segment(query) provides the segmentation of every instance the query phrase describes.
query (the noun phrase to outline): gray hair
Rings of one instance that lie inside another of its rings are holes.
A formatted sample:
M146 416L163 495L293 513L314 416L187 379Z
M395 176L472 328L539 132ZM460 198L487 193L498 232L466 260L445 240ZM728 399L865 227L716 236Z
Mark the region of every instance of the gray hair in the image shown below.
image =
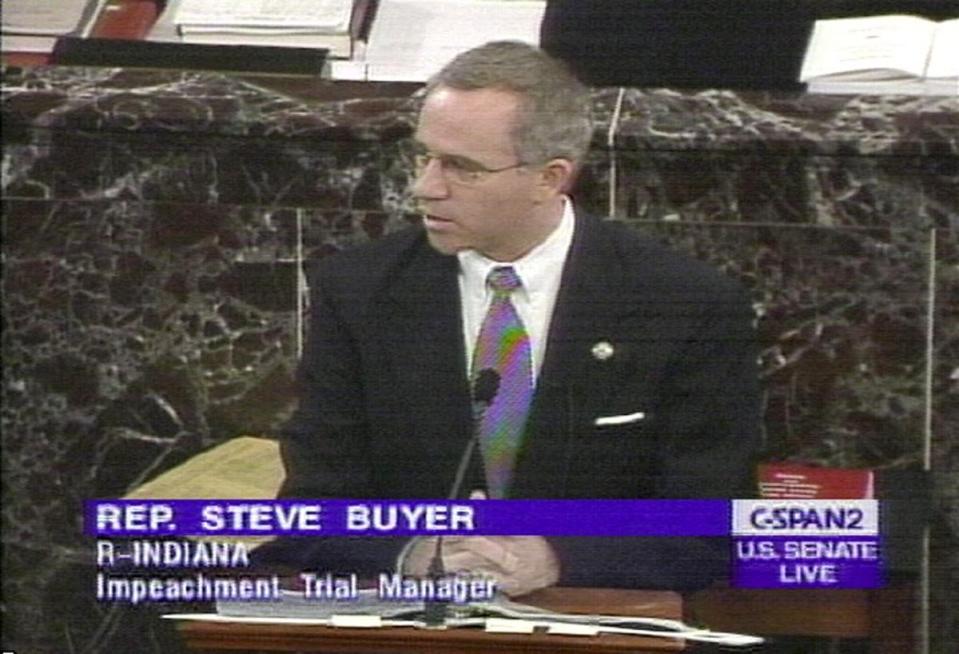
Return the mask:
M522 100L520 112L512 131L513 141L517 156L525 163L542 163L554 158L564 158L578 163L585 157L592 135L592 125L590 115L591 97L587 88L572 75L565 65L534 46L515 41L493 41L459 54L429 80L426 87L427 95L440 86L460 90L496 89L516 93Z

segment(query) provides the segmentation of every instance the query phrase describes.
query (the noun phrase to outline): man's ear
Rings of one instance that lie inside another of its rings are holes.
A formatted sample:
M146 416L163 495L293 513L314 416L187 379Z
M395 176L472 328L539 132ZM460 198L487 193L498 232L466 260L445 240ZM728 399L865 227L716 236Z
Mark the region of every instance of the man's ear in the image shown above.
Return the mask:
M568 159L562 158L555 158L548 161L540 170L539 189L542 194L541 200L545 200L558 195L566 194L572 186L577 168L576 164Z

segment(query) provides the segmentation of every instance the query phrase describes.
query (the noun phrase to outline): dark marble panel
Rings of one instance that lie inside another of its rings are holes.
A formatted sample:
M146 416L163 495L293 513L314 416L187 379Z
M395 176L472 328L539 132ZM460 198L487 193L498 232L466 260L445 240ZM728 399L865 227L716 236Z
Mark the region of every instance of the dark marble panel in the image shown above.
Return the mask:
M293 258L301 216L293 212L274 212L249 208L113 202L55 202L5 201L3 456L4 535L5 637L25 651L172 651L168 637L150 635L165 626L150 618L151 629L139 635L149 611L95 604L90 591L90 543L81 536L80 507L85 498L119 495L216 442L244 433L273 433L291 407L297 321L297 263Z
M617 152L616 198L617 215L650 220L666 220L773 223L805 223L829 227L876 226L956 229L959 212L959 157L847 157L767 156L738 153L706 152ZM608 214L608 194L601 186L585 193L594 209ZM608 183L610 163L598 153L591 159Z
M932 563L931 576L936 603L933 608L933 631L934 643L959 643L959 616L954 609L959 603L959 436L959 328L959 230L954 226L952 231L940 230L937 242L937 291L935 316L936 324L934 348L936 365L934 376L937 392L933 394L932 413L932 430L938 437L933 443L931 457L933 464L933 495L936 499L937 511L932 529L931 551ZM953 226L959 218L957 212L952 214Z
M762 352L762 376L765 386L767 455L838 465L884 465L914 461L921 451L925 397L926 271L928 237L913 230L852 230L658 222L641 224L640 229L657 234L678 249L685 250L727 272L753 290Z
M78 69L5 70L4 117L18 144L5 157L4 187L12 197L112 198L186 202L243 203L375 211L391 207L408 185L408 169L396 174L394 144L410 135L416 100L395 97L322 100L327 81L304 87L303 80L261 79L199 73ZM614 111L619 91L607 88L594 93L597 121L594 151L577 187L576 198L593 211L609 213L609 160L615 155L618 175L615 214L652 219L779 221L837 225L894 224L904 218L944 226L955 222L959 204L954 189L959 180L959 114L949 98L857 98L733 93L726 91L685 92L625 90L621 112ZM612 154L607 147L611 121L617 123Z
M217 442L241 434L274 434L293 404L292 371L296 357L298 252L316 258L377 237L405 221L382 212L326 211L201 204L8 200L3 205L5 222L3 447L4 557L7 635L27 651L178 652L168 624L155 619L161 609L99 605L91 598L91 544L81 536L80 503L90 497L117 496Z
M379 186L377 176L379 153L376 145L362 142L276 142L266 137L205 139L200 143L188 135L172 136L136 135L110 141L110 176L104 192L106 196L150 201L225 204L250 204L259 206L375 209L380 207Z
M125 654L188 654L174 622L161 619L162 613L207 609L204 605L150 604L145 603L134 606L128 604L99 602L92 599L92 590L95 586L93 555L94 546L91 539L81 551L64 548L38 549L9 544L4 546L4 568L16 572L16 581L5 588L5 598L9 601L4 620L4 646L16 652L29 652L33 654L58 654L79 652Z
M198 72L77 68L6 68L2 70L5 120L22 139L26 128L154 132L176 132L292 138L387 140L409 133L417 103L383 85L383 97L344 100L331 82L316 80L305 85L303 79L261 78ZM720 91L625 90L619 112L617 89L595 91L596 143L605 145L612 122L616 125L615 147L627 150L709 150L837 155L868 155L887 154L942 155L959 153L959 119L954 98L814 96Z
M715 90L692 91L625 89L620 105L619 120L615 120L619 91L614 89L596 91L596 112L601 132L605 135L610 123L617 122L615 145L620 150L695 150L776 154L801 154L838 156L861 155L938 155L959 153L959 102L949 97L873 96L837 96Z
M603 216L616 215L616 210L611 208L611 169L617 167L613 162L614 157L609 151L594 145L588 153L583 166L577 172L569 193L577 207L594 215ZM617 208L622 204L616 201Z
M16 144L5 142L3 154L4 160L3 197L61 199L100 197L106 185L110 167L109 149L100 135L62 132L41 132L33 135L32 143Z
M305 86L303 78L262 78L204 72L53 67L47 68L2 67L4 120L13 128L8 138L29 139L29 129L159 133L164 134L187 133L214 135L266 137L278 139L378 140L409 132L415 103L408 98L409 85L401 85L401 96L343 100L332 82L312 78Z
M292 259L290 221L272 221L269 213L247 209L113 203L61 203L14 201L5 203L7 238L4 284L5 422L10 429L4 440L5 455L23 484L41 483L48 494L62 492L77 499L102 494L120 494L173 459L181 458L215 441L247 431L270 431L290 400L287 378L295 360L296 263ZM31 540L44 535L32 527L23 533ZM52 478L42 473L48 465L58 472Z
M3 196L11 198L26 198L142 201L171 203L245 205L365 211L377 211L406 202L409 168L398 156L398 143L408 143L408 139L400 139L383 145L361 141L323 141L277 142L265 137L206 138L198 141L194 135L56 133L52 135L41 131L35 140L43 145L11 145L4 148Z
M659 221L639 224L638 228L719 267L752 289L757 311L765 401L766 457L835 466L889 468L922 467L927 399L930 403L932 513L930 517L930 653L952 652L959 630L954 608L959 600L959 424L959 271L955 238L945 229L936 234L937 263L932 265L932 236L929 230L897 229L865 229L673 223ZM927 359L931 264L935 269L931 362ZM920 543L911 541L910 550L919 551ZM928 384L926 364L931 363Z
M98 605L90 599L90 545L81 537L76 508L84 497L118 494L224 438L243 433L271 433L290 408L300 262L363 243L415 220L408 192L410 168L402 153L416 114L410 89L352 98L323 81L164 71L5 68L3 72L4 312L4 634L28 652L176 652L180 646L153 609ZM934 611L959 603L959 476L959 244L959 106L950 98L863 98L626 90L611 150L606 146L619 92L596 90L594 150L576 188L577 203L604 215L609 209L612 160L617 173L615 212L738 277L754 290L764 351L769 455L839 465L898 465L918 460L922 448L929 227L938 227L932 385L933 480L936 500L933 545ZM934 625L939 642L948 642L959 626L940 618Z

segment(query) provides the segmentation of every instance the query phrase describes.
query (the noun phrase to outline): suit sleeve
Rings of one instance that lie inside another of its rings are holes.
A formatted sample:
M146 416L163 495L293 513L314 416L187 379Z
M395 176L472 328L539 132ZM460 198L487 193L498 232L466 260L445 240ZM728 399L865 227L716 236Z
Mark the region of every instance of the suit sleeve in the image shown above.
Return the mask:
M760 422L757 353L751 305L737 288L716 295L716 300L707 304L665 379L657 429L660 436L657 448L655 497L665 499L750 497L754 495L753 466L760 439ZM729 541L725 538L560 538L551 540L561 561L561 585L648 588L687 590L702 588L729 573Z
M754 458L759 447L761 426L758 374L758 353L753 325L754 313L745 295L737 289L718 294L676 361L668 380L661 412L664 427L657 485L658 495L664 498L696 498L751 497L755 492L753 473Z
M298 405L292 417L281 431L280 450L286 475L278 495L279 499L310 498L364 498L373 495L373 469L369 453L369 426L366 419L362 364L356 337L345 314L352 309L347 303L358 301L358 296L336 292L337 280L341 278L331 266L321 266L312 278L309 333L297 374ZM257 564L283 570L298 571L312 569L344 573L356 572L363 578L392 568L403 543L399 538L282 538L257 548L254 558Z

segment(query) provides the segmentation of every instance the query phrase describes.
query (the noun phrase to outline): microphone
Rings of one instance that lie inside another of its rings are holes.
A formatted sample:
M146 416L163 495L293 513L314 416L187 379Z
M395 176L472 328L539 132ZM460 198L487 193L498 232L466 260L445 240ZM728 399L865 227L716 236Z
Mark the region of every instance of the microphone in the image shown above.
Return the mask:
M496 370L489 368L484 368L476 375L473 385L472 399L473 415L473 432L461 458L448 499L453 500L459 496L464 478L479 440L479 431L486 410L492 403L499 389L500 381L500 375Z
M498 372L491 368L483 368L476 376L473 389L473 400L474 404L485 405L489 405L493 400L498 391L500 382L500 376Z
M485 368L478 372L474 379L472 392L473 424L472 434L461 457L448 499L455 500L460 494L466 471L470 464L479 439L480 427L486 410L491 404L499 389L500 377L498 372L490 368ZM427 601L425 605L424 622L428 628L441 629L445 627L447 601ZM438 536L433 555L427 570L427 576L435 579L446 574L442 558L442 536Z

